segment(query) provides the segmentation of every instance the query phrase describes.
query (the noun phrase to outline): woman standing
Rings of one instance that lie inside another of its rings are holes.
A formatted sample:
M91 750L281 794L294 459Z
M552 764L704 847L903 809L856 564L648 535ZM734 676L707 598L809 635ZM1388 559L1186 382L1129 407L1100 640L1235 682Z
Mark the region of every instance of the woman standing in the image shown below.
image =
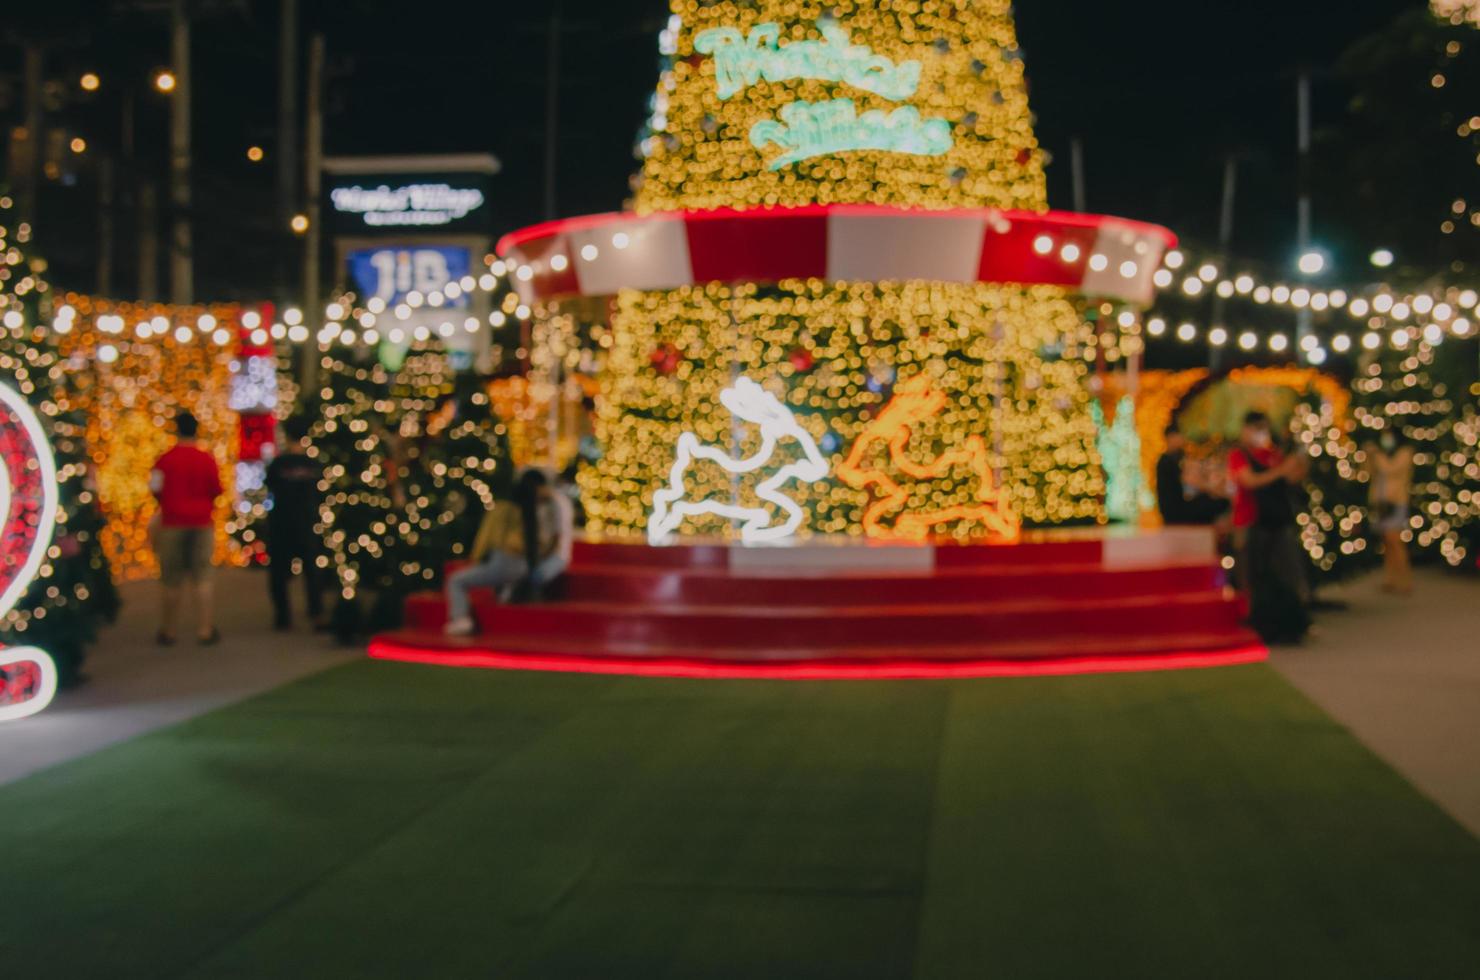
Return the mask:
M1364 467L1369 477L1369 500L1373 525L1383 536L1384 577L1382 587L1384 591L1405 596L1412 593L1411 564L1403 534L1408 525L1414 455L1412 447L1404 443L1394 429L1383 432L1376 444L1369 443L1364 447L1365 457Z

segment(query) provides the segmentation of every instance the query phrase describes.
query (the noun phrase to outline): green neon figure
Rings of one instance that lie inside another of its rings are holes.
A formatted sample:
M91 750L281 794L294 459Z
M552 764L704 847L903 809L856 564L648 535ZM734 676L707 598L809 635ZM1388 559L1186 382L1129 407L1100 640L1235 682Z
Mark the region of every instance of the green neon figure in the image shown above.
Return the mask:
M896 102L910 97L919 89L922 63L913 59L897 65L888 58L874 53L868 46L852 44L848 32L835 24L819 23L823 40L792 41L780 47L780 26L774 22L755 25L747 37L735 28L715 28L699 32L694 41L696 52L715 56L718 98L727 99L763 79L769 82L802 79L841 82Z
M1141 464L1141 444L1135 420L1135 407L1133 398L1124 395L1117 404L1114 422L1108 424L1098 398L1091 399L1091 413L1098 432L1098 447L1106 480L1105 511L1112 522L1137 523L1142 511L1154 507L1155 499L1149 490Z
M773 143L784 151L768 165L770 170L778 170L802 160L852 150L877 150L934 157L948 152L953 144L951 124L943 119L923 119L915 107L904 106L887 113L882 110L872 110L859 115L852 99L838 99L819 103L799 101L783 106L780 111L781 120L764 120L753 125L749 133L751 143L759 150Z

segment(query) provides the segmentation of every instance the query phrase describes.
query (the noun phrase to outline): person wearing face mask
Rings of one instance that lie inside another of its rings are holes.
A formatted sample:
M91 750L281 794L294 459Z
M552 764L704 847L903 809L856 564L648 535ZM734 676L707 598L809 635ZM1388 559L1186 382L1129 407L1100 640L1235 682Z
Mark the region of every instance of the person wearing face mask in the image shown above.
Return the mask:
M1384 591L1404 596L1412 594L1412 575L1407 546L1402 534L1408 525L1414 454L1411 446L1405 443L1394 429L1388 427L1375 442L1364 445L1364 466L1369 482L1369 502L1373 526L1383 537L1384 574L1382 587Z
M1295 452L1287 456L1274 444L1269 420L1262 412L1249 412L1244 418L1239 444L1229 455L1229 473L1236 490L1234 509L1234 539L1238 566L1242 569L1240 586L1249 598L1251 623L1268 642L1299 643L1309 628L1305 558L1298 538L1294 490L1305 476L1306 457Z

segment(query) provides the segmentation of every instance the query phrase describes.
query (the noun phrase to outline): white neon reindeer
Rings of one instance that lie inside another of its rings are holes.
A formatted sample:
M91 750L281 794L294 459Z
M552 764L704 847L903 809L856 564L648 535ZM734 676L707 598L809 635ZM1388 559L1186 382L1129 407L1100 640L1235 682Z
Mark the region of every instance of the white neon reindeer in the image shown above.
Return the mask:
M740 531L741 541L750 545L781 540L795 533L805 517L801 507L778 489L793 479L812 483L826 477L829 468L816 443L781 401L750 379L741 377L721 393L720 402L738 419L758 426L762 443L752 456L737 460L717 448L702 444L692 432L683 432L678 441L676 458L670 473L668 486L656 492L648 526L649 541L655 545L666 541L688 516L711 514L743 522ZM779 442L787 438L794 439L802 446L803 458L785 465L755 487L755 496L779 509L787 518L781 524L772 524L773 511L766 507L747 507L718 499L689 500L685 479L694 460L709 461L736 475L754 472L769 464Z
M0 535L0 620L7 614L24 595L45 558L55 527L58 504L58 486L54 458L39 420L31 406L8 385L0 384L0 520L4 521ZM29 699L16 705L0 705L0 722L16 720L41 712L52 701L57 687L57 670L50 655L35 647L0 647L0 669L9 669L27 663L35 665L38 679Z

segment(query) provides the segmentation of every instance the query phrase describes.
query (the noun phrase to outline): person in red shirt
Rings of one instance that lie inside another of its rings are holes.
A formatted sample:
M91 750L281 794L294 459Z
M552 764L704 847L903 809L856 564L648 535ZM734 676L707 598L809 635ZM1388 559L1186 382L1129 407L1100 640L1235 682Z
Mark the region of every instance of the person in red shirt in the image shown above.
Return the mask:
M197 444L198 422L190 412L180 412L175 421L177 442L155 462L150 475L150 488L159 505L152 529L152 540L160 568L162 603L157 642L164 647L174 644L176 617L188 583L196 588L198 640L203 645L213 645L221 639L214 622L211 574L215 539L215 502L223 492L216 458Z
M1234 540L1241 587L1249 597L1251 622L1268 642L1299 642L1309 627L1306 559L1299 541L1294 490L1305 477L1307 459L1299 452L1285 453L1275 445L1268 417L1258 411L1246 414L1238 446L1229 453L1229 477L1235 485Z

